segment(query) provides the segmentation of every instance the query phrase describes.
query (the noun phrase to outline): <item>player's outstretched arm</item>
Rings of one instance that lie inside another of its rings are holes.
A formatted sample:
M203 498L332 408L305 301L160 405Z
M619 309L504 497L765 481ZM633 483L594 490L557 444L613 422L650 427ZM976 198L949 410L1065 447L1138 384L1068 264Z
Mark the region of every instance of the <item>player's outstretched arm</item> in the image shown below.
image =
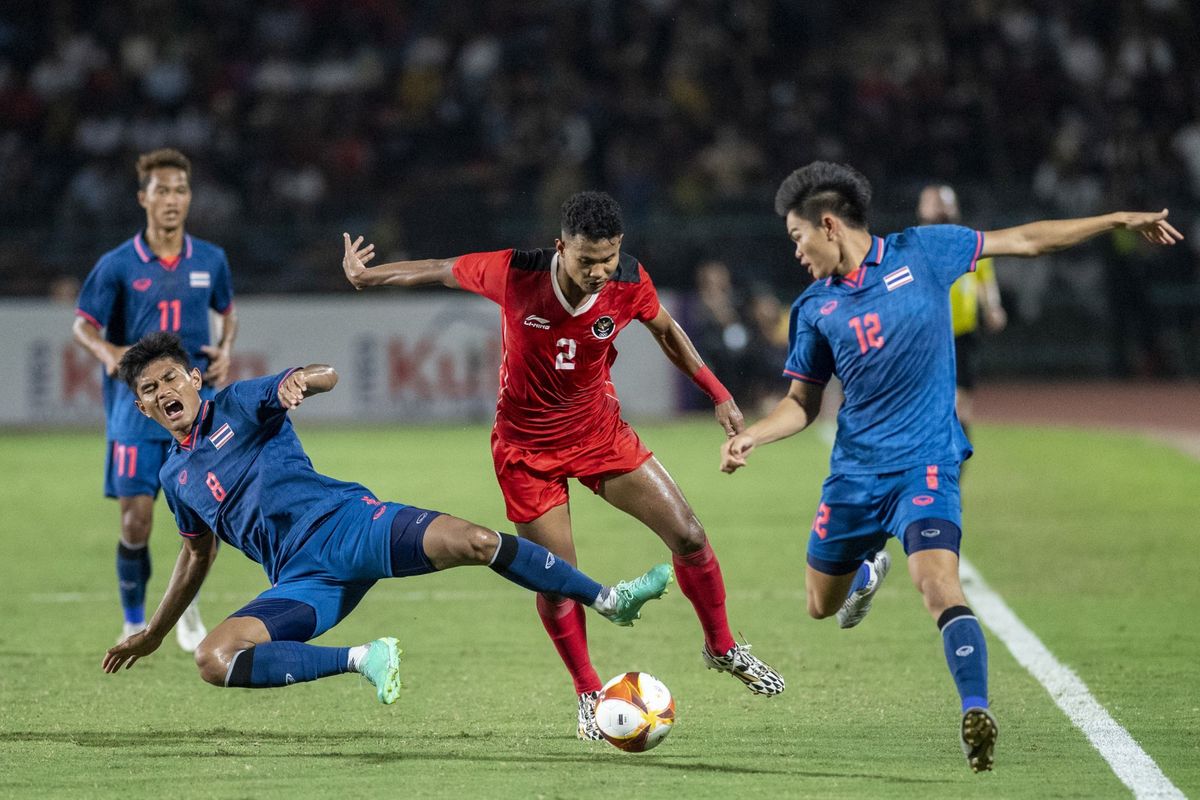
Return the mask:
M408 287L437 284L452 288L461 288L453 273L453 267L458 258L392 262L371 268L365 266L375 257L374 244L365 244L362 235L351 241L349 233L344 233L344 247L343 268L348 281L357 289L373 286L385 286Z
M128 669L139 659L149 655L156 650L197 594L217 554L216 537L209 531L204 531L200 536L185 539L165 593L156 611L145 629L127 638L107 651L102 662L102 668L107 673L114 673L123 666Z
M293 409L299 406L305 398L332 390L338 381L338 375L331 366L322 364L312 364L290 373L281 383L277 392L281 405L287 409Z
M824 386L799 381L792 381L787 394L768 415L724 443L721 449L721 471L731 473L746 465L746 459L755 448L799 433L815 420L820 410Z
M99 329L83 317L77 316L74 321L72 331L74 339L94 356L105 367L106 373L110 376L115 376L120 359L128 348L114 345L103 338Z
M704 363L694 345L684 330L661 305L656 317L644 323L650 331L669 360L682 372L694 381L713 401L716 418L728 437L743 431L744 417L731 395Z
M1124 228L1138 232L1148 241L1155 244L1172 245L1184 238L1167 220L1168 209L1157 212L1116 212L1099 216L1073 219L1040 221L1005 229L985 232L981 256L1036 256L1071 247L1109 230Z

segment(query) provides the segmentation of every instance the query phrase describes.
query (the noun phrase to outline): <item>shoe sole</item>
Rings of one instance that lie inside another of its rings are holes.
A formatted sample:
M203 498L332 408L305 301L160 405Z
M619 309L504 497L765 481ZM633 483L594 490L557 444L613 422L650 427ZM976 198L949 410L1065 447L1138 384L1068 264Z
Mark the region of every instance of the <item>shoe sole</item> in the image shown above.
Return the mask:
M377 697L382 704L389 705L395 703L399 697L401 688L401 683L399 670L401 650L397 647L398 641L393 638L389 640L389 657L388 666L382 686L377 687Z
M994 749L998 734L998 728L993 717L985 709L974 708L968 710L964 715L961 728L961 737L968 763L973 772L991 771L994 764Z

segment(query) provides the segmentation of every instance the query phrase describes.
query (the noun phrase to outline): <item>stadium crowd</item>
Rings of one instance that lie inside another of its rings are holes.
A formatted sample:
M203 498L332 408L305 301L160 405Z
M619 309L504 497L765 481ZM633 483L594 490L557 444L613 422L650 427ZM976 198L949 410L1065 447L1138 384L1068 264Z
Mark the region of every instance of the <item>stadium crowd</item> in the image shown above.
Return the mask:
M54 276L85 274L99 241L118 239L137 223L132 166L136 152L168 144L189 153L196 165L192 227L228 248L241 292L341 289L333 255L344 226L366 232L385 254L458 252L469 242L541 244L562 198L579 187L605 187L622 203L638 252L663 286L687 287L702 256L760 262L779 249L769 198L782 173L813 158L851 161L874 181L882 226L909 225L916 190L931 177L958 185L970 221L989 226L1043 214L1079 216L1114 207L1169 204L1186 226L1200 207L1200 13L1186 0L1100 0L1072 5L1032 0L909 3L901 14L883 0L847 4L833 0L569 0L472 3L297 0L256 3L210 0L183 3L50 0L41 4L13 4L0 11L0 195L0 294L44 294ZM713 218L741 221L744 238L718 243ZM1194 252L1174 275L1195 274Z

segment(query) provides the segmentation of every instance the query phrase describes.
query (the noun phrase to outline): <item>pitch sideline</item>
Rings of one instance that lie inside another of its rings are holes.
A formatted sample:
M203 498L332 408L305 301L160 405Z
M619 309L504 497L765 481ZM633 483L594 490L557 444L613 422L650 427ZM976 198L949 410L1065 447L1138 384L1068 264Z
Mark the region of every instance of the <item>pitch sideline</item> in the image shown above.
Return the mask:
M1075 672L1057 660L1045 645L1014 613L966 558L960 559L960 578L970 606L992 633L1004 643L1019 664L1037 680L1074 725L1080 729L1122 782L1139 798L1163 798L1186 800L1185 796L1164 774L1153 760L1095 698Z

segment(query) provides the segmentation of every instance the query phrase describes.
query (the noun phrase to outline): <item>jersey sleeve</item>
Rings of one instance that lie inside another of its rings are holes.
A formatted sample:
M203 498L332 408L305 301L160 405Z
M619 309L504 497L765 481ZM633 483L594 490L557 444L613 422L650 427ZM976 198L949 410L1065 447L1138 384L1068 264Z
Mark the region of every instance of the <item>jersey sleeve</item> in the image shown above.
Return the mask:
M168 506L175 518L180 536L191 539L201 536L208 531L208 526L199 516L184 504L180 500L176 495L174 486L167 482L162 487Z
M226 254L222 251L220 261L215 273L210 298L210 308L220 314L227 314L233 304L233 291L231 273Z
M652 320L658 315L660 308L660 301L655 287L649 275L639 262L638 267L639 278L638 287L633 303L633 318L643 322L648 322Z
M927 264L940 283L948 288L961 274L975 271L978 260L983 247L983 232L957 225L927 225L910 229L926 255Z
M300 367L293 367L277 374L235 382L224 389L221 393L226 393L247 417L264 421L272 417L281 416L288 411L280 404L278 393L279 385Z
M461 287L471 292L485 296L498 304L502 303L507 277L514 251L512 248L505 250L469 254L458 257L452 269L455 277Z
M832 350L827 340L804 316L801 305L797 304L792 308L789 326L789 351L783 374L787 378L821 386L827 384L834 371L834 362Z
M102 258L93 268L87 277L82 287L77 305L76 314L89 321L98 328L105 328L109 323L119 296L119 281L111 261Z

